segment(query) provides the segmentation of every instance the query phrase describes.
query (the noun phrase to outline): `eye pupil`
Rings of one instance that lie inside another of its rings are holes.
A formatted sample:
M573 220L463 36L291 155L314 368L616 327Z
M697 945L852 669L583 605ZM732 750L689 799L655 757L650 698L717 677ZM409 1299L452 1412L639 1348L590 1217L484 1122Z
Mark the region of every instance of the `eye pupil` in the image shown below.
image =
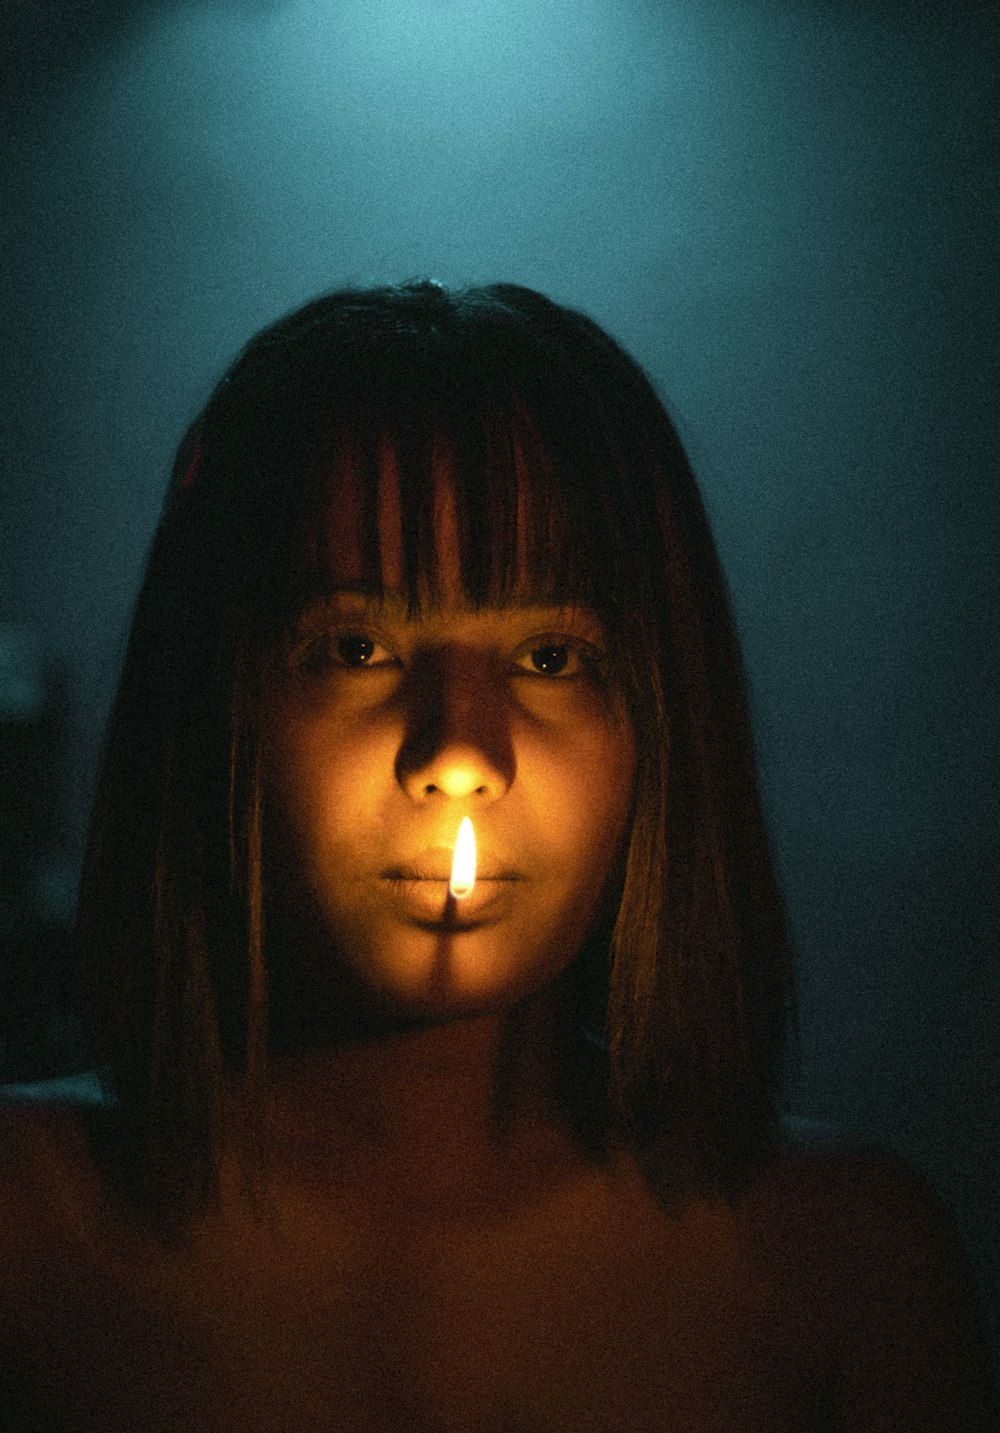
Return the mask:
M350 635L337 638L336 644L337 656L347 665L362 665L369 661L373 653L375 644L372 639L363 635Z
M568 660L568 652L566 646L550 645L537 648L531 653L534 664L537 668L549 675L556 675L564 669Z

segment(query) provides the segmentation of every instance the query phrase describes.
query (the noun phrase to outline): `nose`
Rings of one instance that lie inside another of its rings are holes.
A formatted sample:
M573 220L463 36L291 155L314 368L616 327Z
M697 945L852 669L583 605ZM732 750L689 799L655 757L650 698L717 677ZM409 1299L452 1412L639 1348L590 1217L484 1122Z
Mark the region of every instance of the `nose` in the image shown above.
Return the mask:
M473 796L480 799L495 800L504 792L509 784L481 751L472 746L447 743L425 763L404 777L404 787L412 798L420 800L438 793L444 796L458 799Z
M413 696L406 733L397 758L397 779L411 800L420 803L441 798L491 803L504 796L514 777L514 760L508 721L498 687L479 662L460 653L440 654L428 661Z

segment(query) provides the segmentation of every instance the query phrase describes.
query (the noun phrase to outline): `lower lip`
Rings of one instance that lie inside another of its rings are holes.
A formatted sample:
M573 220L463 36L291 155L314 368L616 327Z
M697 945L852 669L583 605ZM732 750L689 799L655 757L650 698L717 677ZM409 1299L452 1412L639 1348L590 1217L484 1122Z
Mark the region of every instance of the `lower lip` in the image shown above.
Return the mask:
M517 881L511 878L478 880L469 896L462 899L451 897L447 880L387 877L386 881L393 899L403 912L412 918L439 926L458 928L479 923L487 918L496 919L503 915L512 897Z

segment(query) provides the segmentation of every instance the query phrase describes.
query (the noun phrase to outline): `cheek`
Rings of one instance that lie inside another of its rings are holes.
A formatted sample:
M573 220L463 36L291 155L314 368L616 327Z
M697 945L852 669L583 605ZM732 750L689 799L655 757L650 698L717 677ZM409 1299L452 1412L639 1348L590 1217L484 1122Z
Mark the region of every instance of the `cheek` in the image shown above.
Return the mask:
M368 773L372 763L373 742L364 740L352 741L349 732L342 729L333 737L329 723L304 724L290 722L274 733L266 748L265 769L268 789L290 819L309 828L329 824L338 810L351 812L370 785Z
M576 872L579 881L601 880L612 867L630 813L635 775L634 740L629 729L600 732L576 750L562 753L561 770L551 784L547 808L552 837Z
M281 873L282 884L297 890L303 881L311 885L317 882L336 842L340 813L344 810L343 793L338 790L339 773L326 744L313 739L309 733L286 728L268 746L265 765L266 828L270 835L270 855L275 873Z

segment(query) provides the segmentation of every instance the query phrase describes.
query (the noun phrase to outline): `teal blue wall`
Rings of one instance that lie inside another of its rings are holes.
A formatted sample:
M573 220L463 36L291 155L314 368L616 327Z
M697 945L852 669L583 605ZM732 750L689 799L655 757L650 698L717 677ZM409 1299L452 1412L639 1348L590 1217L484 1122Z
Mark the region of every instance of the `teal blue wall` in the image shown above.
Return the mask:
M49 8L13 0L4 146L0 149L4 421L0 435L0 619L30 622L73 674L76 708L67 849L77 859L98 744L139 572L174 444L222 367L254 329L328 286L429 274L451 282L515 279L594 313L645 363L680 425L701 478L731 582L752 680L765 791L795 934L802 981L803 1063L788 1084L793 1108L888 1140L920 1161L951 1200L984 1269L1000 1268L997 1205L1000 1105L997 736L998 492L996 429L996 8L983 4L848 4L770 0L337 0L78 5L60 27Z

